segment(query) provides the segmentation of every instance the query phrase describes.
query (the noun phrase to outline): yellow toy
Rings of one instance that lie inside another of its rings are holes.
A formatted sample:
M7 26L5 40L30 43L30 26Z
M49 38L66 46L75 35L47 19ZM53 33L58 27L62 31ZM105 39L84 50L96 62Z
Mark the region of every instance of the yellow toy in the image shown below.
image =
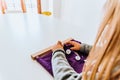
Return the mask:
M46 11L42 12L43 15L50 16L52 13L48 11Z

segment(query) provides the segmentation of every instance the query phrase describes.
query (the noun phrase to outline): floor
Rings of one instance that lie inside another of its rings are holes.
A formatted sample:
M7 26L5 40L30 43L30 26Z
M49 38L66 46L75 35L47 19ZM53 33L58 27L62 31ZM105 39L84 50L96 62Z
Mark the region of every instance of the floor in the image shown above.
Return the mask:
M53 78L37 63L31 59L31 54L35 53L49 46L54 44L59 40L64 40L70 37L71 37L82 42L90 44L93 44L96 34L97 28L93 29L93 28L84 27L71 25L70 23L66 23L56 18L43 16L44 15L24 14L7 14L5 15L0 15L0 57L0 80L53 80Z

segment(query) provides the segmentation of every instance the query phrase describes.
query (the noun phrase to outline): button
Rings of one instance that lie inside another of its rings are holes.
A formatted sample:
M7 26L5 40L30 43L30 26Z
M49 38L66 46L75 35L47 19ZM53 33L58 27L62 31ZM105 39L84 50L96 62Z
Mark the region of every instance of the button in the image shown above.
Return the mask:
M71 52L70 48L69 50L68 48L66 51L66 54L70 54Z
M76 60L80 60L81 59L80 56L76 56L75 58Z

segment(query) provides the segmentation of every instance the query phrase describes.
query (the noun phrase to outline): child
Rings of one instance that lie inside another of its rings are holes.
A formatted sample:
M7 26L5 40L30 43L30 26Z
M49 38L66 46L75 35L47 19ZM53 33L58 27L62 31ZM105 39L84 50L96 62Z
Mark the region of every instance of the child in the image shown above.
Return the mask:
M106 4L105 5L105 13L101 24L99 30L94 44L92 48L92 49L88 47L88 49L85 47L84 48L86 49L84 50L82 45L72 44L75 42L68 42L68 43L73 45L73 48L70 48L74 50L75 49L85 51L86 50L89 54L87 58L87 60L84 65L82 73L79 74L74 71L68 63L66 58L65 57L62 43L60 42L56 43L58 44L53 47L52 65L53 71L53 72L55 80L120 80L120 0L107 0ZM85 46L86 46L88 45L84 45ZM90 49L90 53L89 51Z

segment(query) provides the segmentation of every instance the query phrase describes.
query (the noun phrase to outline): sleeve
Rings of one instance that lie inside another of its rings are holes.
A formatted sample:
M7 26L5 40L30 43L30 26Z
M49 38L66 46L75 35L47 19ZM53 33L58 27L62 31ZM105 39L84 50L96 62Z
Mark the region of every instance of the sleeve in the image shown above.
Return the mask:
M84 53L88 55L92 47L93 46L83 43L81 45L80 52Z
M64 52L65 54L64 50L57 50L53 52L52 59L52 66L54 78L54 80L81 80L82 74L83 73L80 74L76 73L73 69L69 64L66 58Z

